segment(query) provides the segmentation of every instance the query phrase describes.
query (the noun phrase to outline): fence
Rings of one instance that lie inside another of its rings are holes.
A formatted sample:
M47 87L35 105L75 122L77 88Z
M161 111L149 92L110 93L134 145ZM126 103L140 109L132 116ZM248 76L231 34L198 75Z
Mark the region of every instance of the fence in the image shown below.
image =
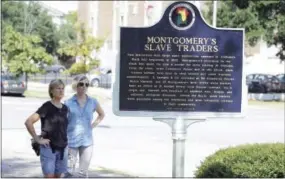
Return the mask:
M65 74L54 73L50 73L48 74L38 74L28 75L28 81L37 82L46 84L50 83L51 80L55 79L59 79L64 80L62 81L66 84L71 84L72 82L73 77L69 75Z
M67 85L71 84L73 79L76 76L71 76L67 74L53 73L49 73L47 74L38 74L28 75L28 81L41 83L45 84L49 84L51 80L56 79L61 79ZM111 88L111 84L112 82L110 75L101 75L96 78L91 78L89 73L85 75L89 78L91 86L103 88Z

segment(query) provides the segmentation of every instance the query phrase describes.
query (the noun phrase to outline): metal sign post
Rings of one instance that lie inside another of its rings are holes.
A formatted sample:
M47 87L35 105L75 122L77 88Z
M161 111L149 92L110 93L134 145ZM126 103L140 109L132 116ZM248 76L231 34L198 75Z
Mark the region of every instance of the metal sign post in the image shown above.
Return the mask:
M152 118L156 121L163 122L169 125L172 129L173 148L172 169L172 177L184 177L184 173L185 153L185 143L187 136L187 129L191 124L204 121L207 119L188 119L180 117L176 118Z

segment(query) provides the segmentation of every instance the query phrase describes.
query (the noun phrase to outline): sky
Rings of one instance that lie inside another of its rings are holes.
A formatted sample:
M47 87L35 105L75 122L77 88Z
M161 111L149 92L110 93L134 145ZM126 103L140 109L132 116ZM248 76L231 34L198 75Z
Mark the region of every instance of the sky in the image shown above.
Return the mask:
M40 1L42 2L49 6L58 10L64 13L68 13L66 12L71 11L77 10L77 5L78 1Z

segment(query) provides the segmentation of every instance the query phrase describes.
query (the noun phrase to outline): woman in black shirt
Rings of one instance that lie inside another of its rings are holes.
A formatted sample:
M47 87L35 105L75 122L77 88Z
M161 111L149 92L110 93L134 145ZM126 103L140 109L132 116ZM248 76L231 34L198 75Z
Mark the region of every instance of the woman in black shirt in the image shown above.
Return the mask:
M50 82L49 87L49 93L51 100L46 102L33 114L26 120L25 124L28 131L36 142L40 145L40 152L39 152L42 169L44 176L48 178L60 177L67 172L67 128L68 120L67 118L68 110L67 106L61 103L61 100L64 96L64 88L65 86L62 80L57 79ZM41 134L39 137L36 133L33 124L39 120L41 118Z

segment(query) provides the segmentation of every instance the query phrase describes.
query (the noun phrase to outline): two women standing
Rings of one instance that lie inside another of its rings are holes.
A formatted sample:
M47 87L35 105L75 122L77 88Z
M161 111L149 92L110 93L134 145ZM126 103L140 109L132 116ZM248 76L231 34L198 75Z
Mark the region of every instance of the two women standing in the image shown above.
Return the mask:
M79 152L79 165L80 175L84 177L88 177L88 171L93 149L93 142L92 129L98 125L104 119L104 113L97 100L91 97L86 94L89 83L87 76L79 76L74 82L72 86L77 93L63 104L61 102L64 95L64 83L60 80L52 80L49 86L49 92L51 100L46 102L33 114L25 122L27 129L33 138L40 146L40 159L43 173L45 177L59 177L67 173L67 167L68 153L70 155L71 175L74 172L77 155ZM41 119L41 137L38 137L33 126L32 125L40 119ZM93 121L93 114L96 110L98 117Z

